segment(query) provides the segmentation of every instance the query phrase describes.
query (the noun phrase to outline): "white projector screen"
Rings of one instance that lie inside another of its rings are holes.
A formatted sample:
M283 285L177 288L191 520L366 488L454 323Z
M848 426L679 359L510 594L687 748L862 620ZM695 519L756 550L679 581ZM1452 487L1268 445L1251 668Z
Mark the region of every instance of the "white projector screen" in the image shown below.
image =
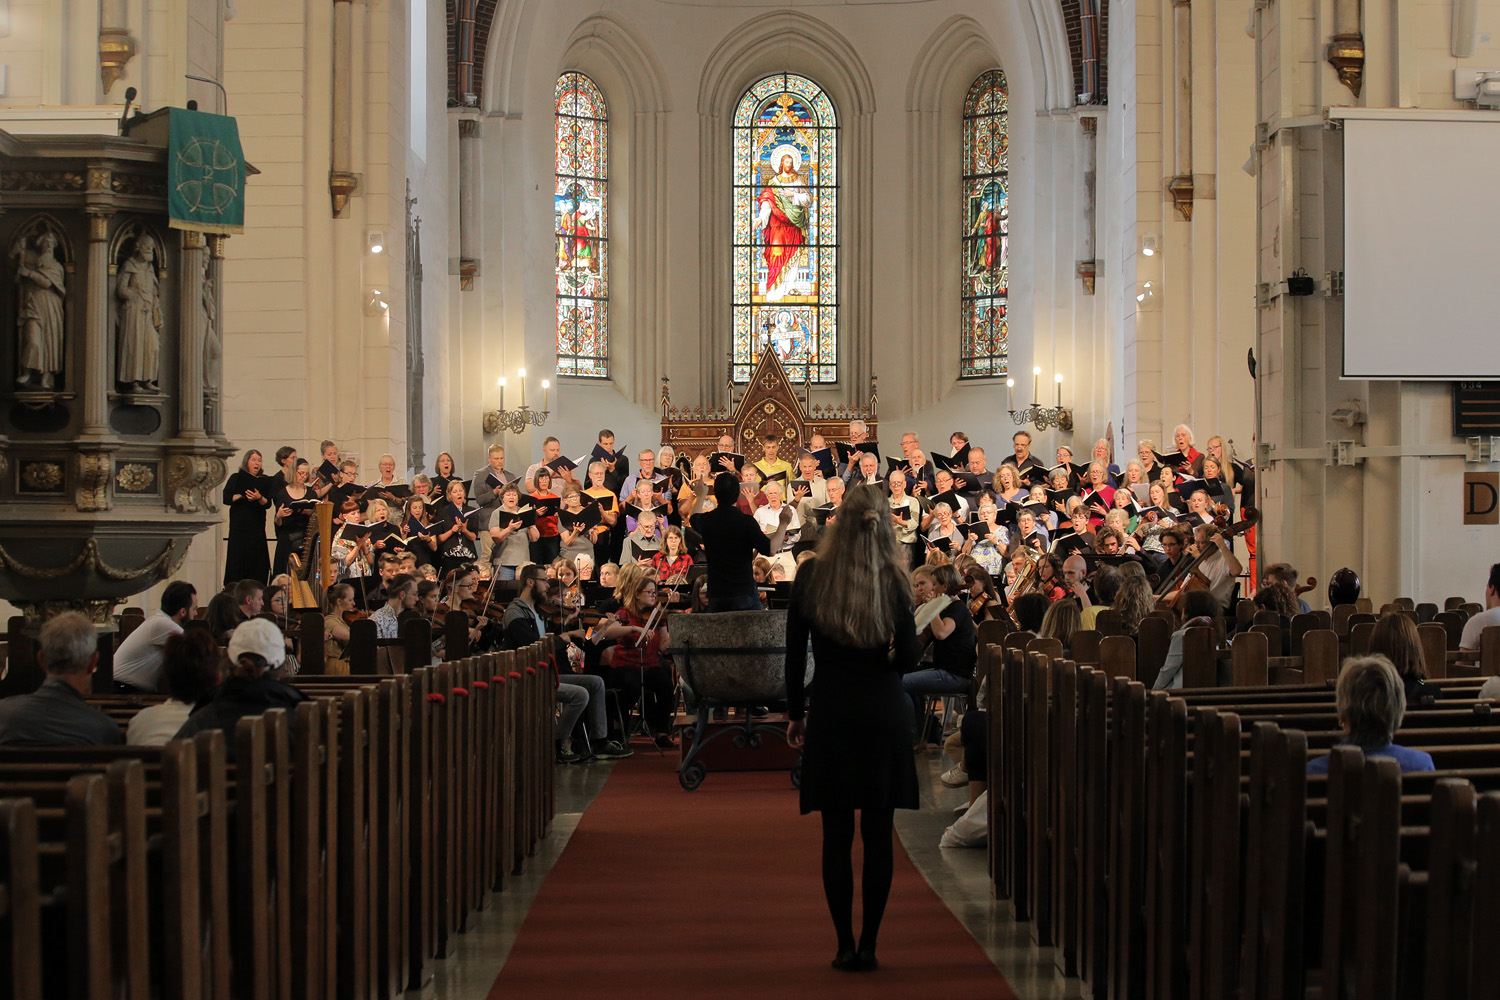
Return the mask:
M1344 377L1364 379L1459 380L1500 379L1500 120L1430 120L1349 118L1344 120L1345 212Z

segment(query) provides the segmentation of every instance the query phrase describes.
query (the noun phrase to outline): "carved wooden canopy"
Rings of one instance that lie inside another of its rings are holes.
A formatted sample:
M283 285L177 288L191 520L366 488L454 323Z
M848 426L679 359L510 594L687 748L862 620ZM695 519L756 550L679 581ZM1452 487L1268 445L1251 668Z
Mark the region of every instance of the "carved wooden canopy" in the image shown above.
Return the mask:
M877 381L872 376L868 406L830 405L806 406L806 384L801 397L774 351L763 351L741 396L727 408L677 407L671 405L668 377L662 376L662 440L681 456L693 457L715 451L719 437L727 432L735 439L737 450L755 459L761 453L755 442L765 434L777 434L785 443L779 454L789 457L814 434L821 434L829 442L848 440L848 422L859 418L868 424L870 439L876 439Z

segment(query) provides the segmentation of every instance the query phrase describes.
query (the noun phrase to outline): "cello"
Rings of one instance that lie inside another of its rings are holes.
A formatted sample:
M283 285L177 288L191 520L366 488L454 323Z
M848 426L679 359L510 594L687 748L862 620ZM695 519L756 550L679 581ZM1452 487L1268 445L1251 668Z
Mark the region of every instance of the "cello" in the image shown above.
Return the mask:
M1204 590L1209 588L1210 582L1198 567L1217 549L1211 546L1205 546L1204 551L1184 559L1161 583L1155 592L1158 609L1175 611L1179 608L1186 593L1193 590ZM1243 508L1240 520L1232 524L1228 524L1228 507L1220 503L1214 507L1215 519L1210 526L1211 532L1226 539L1231 539L1255 526L1259 519L1259 511L1252 507Z

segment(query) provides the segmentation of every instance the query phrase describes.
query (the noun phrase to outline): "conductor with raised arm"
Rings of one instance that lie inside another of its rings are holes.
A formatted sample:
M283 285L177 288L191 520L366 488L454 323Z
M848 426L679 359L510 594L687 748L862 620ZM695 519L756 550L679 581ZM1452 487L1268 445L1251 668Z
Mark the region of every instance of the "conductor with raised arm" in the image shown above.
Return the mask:
M754 517L744 513L736 505L740 489L739 481L733 473L724 472L715 477L713 490L717 505L714 510L694 515L691 522L694 530L702 537L706 557L708 588L708 609L710 613L760 609L760 604L751 565L757 555L768 555L779 547L793 512L790 505L783 506L778 529L769 538Z

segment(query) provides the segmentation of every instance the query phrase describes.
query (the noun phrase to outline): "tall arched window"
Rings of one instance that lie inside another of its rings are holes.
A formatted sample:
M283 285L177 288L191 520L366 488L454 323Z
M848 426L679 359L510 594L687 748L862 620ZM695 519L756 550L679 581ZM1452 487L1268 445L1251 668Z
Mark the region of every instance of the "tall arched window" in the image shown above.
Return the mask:
M608 310L608 141L607 104L595 83L581 73L567 72L559 78L556 89L555 267L557 314L557 373L561 375L603 378L609 377Z
M963 115L963 166L962 323L960 378L1002 376L1008 372L1008 95L1004 73L993 69L979 76L966 97Z
M832 103L818 84L797 75L779 74L754 83L739 101L733 120L733 380L746 383L767 344L776 350L794 383L809 375L813 383L837 382L838 206L837 117Z

